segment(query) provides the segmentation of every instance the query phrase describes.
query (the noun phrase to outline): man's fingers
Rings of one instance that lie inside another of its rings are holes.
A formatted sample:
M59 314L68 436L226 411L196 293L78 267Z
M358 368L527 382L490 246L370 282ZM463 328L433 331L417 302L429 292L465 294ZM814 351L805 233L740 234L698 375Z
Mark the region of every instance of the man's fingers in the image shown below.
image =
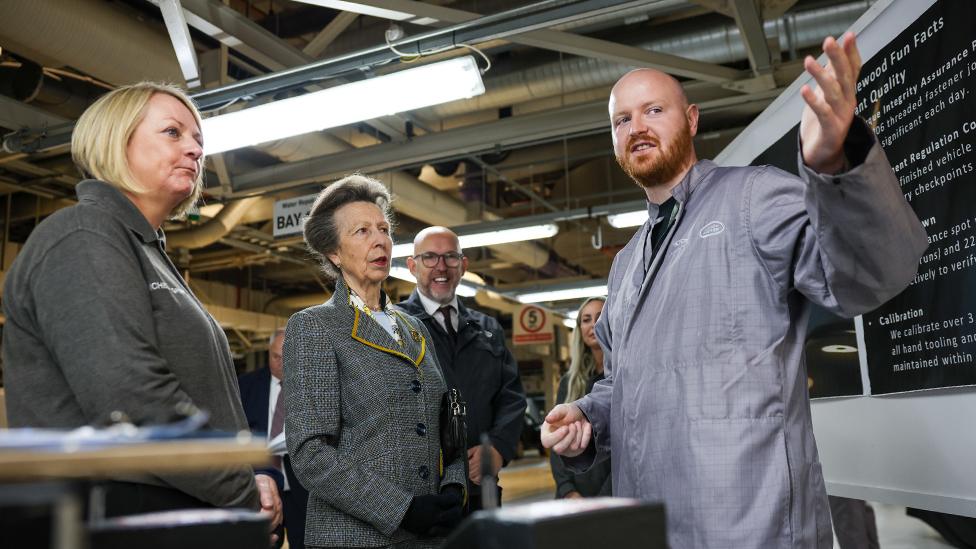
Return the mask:
M819 93L827 103L833 105L842 104L845 98L838 81L831 71L821 66L813 58L808 56L805 60L804 64L805 68L814 78L819 89Z
M829 60L830 71L827 71L828 76L832 73L833 79L837 82L838 91L846 97L848 88L853 89L854 79L851 61L847 56L847 52L842 47L834 38L828 37L824 43L824 50Z
M563 420L566 414L565 408L561 405L556 405L547 415L545 419L546 423L554 424L558 423Z
M820 121L821 126L825 126L832 116L833 112L822 96L818 94L812 89L808 85L804 85L800 91L802 97Z
M584 451L587 447L592 437L592 426L588 420L583 423L582 441L580 449Z
M576 438L578 427L576 423L573 423L567 426L567 432L560 441L553 446L553 450L558 453L562 453L569 449L570 449Z
M542 443L546 448L550 448L565 436L568 427L564 425L554 429L549 424L545 424L542 426L541 439Z
M862 60L856 42L856 37L853 32L848 32L842 37L844 51L850 60L855 80L859 74L862 66Z

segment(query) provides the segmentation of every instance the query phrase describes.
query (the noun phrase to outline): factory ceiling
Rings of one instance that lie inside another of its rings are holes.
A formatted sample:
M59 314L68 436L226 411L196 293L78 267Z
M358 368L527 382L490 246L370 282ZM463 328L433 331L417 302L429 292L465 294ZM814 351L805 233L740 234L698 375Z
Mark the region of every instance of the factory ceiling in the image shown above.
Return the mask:
M208 114L218 114L471 53L461 42L481 50L492 66L483 76L484 95L208 156L205 201L198 217L167 225L170 253L191 280L226 284L264 297L223 305L280 316L321 299L328 288L298 237L273 237L273 202L314 192L353 171L371 174L392 188L398 217L398 242L431 223L456 227L523 219L555 219L560 232L546 239L466 250L477 282L503 293L604 280L614 255L635 229L613 229L602 215L566 215L640 201L644 194L618 169L611 152L606 104L611 84L630 68L652 66L680 78L691 100L701 104L702 124L695 144L700 158L713 158L800 73L803 55L816 52L824 36L840 34L871 5L871 1L753 0L597 0L522 2L509 0L5 0L0 7L0 133L5 137L0 157L0 191L4 199L4 268L35 225L51 212L71 204L79 176L66 145L72 122L101 94L115 86L147 79L187 85ZM240 323L233 327L245 342L262 328ZM479 295L479 302L507 310L495 293ZM579 302L563 301L548 304L558 310L573 309ZM390 291L403 295L411 286L395 282Z

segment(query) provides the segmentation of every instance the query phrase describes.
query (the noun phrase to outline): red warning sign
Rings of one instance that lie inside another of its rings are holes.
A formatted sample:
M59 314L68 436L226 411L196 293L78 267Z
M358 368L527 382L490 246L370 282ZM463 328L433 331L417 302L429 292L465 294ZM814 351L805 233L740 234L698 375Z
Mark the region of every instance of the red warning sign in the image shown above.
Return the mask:
M522 344L539 344L550 343L554 341L554 333L551 322L551 315L543 308L533 305L523 305L517 314L514 328L513 343L517 345Z

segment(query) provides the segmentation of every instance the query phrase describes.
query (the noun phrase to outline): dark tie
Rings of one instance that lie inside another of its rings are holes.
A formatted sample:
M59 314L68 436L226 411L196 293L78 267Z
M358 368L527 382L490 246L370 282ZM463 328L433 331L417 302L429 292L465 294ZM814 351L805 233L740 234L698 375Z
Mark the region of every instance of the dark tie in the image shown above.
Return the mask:
M283 403L284 391L279 380L279 390L275 405L269 436L271 440L278 436L283 431L284 419L284 408ZM276 455L271 457L273 465L280 470L282 463L282 457Z
M452 316L453 306L444 306L438 309L438 311L441 315L444 321L445 330L451 339L455 341L457 334L452 322Z

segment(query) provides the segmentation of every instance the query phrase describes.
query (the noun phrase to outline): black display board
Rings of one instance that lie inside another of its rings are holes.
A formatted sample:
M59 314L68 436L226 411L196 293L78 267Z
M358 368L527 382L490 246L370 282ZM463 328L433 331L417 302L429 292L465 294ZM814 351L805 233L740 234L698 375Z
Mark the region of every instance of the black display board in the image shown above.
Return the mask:
M936 3L863 66L858 84L858 114L871 121L899 179L903 192L927 229L930 245L920 264L919 274L906 291L862 319L872 394L879 394L976 384L976 192L976 38L976 4L968 0L949 0Z
M966 0L947 0L936 3L864 64L859 77L857 114L871 122L899 179L903 191L929 234L930 245L920 264L918 276L904 292L876 310L862 317L871 395L976 384L976 184L976 3ZM770 164L796 174L798 124L753 160L755 165ZM849 369L819 373L817 360L807 352L811 378L838 376L850 378L830 380L835 389L819 394L812 390L812 396L854 395L857 385Z

